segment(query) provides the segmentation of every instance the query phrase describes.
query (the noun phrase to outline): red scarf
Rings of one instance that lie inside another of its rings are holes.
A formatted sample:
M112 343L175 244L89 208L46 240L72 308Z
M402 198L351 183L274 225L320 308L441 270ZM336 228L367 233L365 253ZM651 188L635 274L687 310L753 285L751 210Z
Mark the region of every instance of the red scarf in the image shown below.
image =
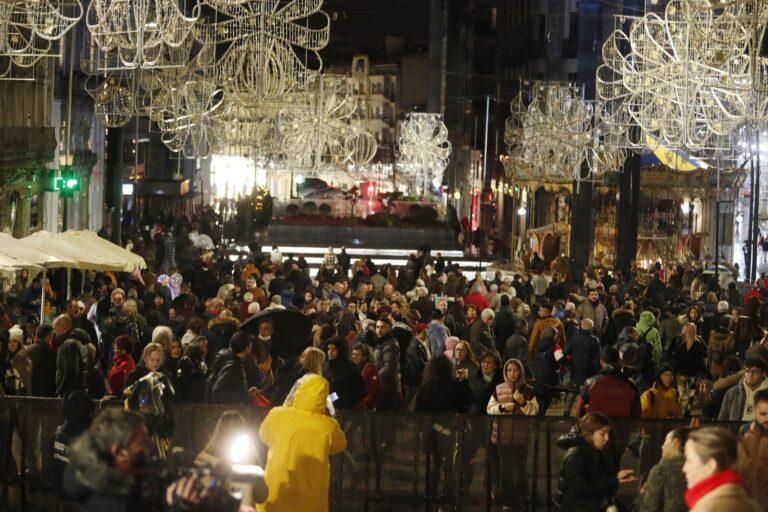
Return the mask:
M740 485L744 485L741 478L734 470L725 470L703 480L686 491L685 498L686 503L689 509L692 509L700 499L722 485L734 483Z

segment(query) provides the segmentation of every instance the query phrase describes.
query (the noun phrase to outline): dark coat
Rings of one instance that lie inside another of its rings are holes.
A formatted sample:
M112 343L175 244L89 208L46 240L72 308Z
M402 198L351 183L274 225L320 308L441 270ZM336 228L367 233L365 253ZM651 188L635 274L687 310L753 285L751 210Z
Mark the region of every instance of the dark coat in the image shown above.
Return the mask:
M579 330L568 342L566 347L565 354L571 356L570 362L572 370L571 378L573 383L580 385L599 371L600 344L598 339L590 332L579 329Z
M499 344L504 342L515 333L516 324L518 319L517 315L512 310L510 307L502 307L495 316L492 326L497 345L496 347L499 352L503 352L505 346L499 346Z
M329 381L329 394L336 393L338 398L334 403L335 407L341 409L352 409L365 395L365 386L360 369L348 358L348 352L346 340L336 339L333 345L337 347L337 357L333 360L326 360L323 364L322 370L323 376Z
M501 367L496 369L490 382L486 384L483 378L482 368L479 368L470 375L468 381L472 394L472 402L469 409L469 414L486 414L487 405L497 386L505 381Z
M178 366L176 390L176 401L180 403L202 403L205 399L205 385L208 374L208 368L206 362L200 359L187 356L183 356L178 362Z
M564 437L558 440L558 447L567 451L563 460L558 480L556 502L559 506L559 512L599 512L604 510L618 490L618 481L616 476L618 469L611 460L607 450L598 451L587 443L583 437Z
M216 359L213 370L214 378L213 384L211 390L211 402L219 404L246 404L250 402L249 398L244 363L235 353L228 349L221 352Z
M555 339L551 337L543 337L536 341L533 354L532 367L537 384L542 384L550 386L555 386L558 382L558 377L557 373L558 367L554 355Z
M27 354L32 362L31 383L31 389L28 391L31 396L46 397L56 397L56 372L57 352L47 343L41 341L27 348Z
M88 342L89 338L87 333L79 329L75 329L63 337L64 341L59 348L56 364L56 394L61 397L72 391L81 390L85 390L86 386L88 366L88 354L87 349L84 344Z

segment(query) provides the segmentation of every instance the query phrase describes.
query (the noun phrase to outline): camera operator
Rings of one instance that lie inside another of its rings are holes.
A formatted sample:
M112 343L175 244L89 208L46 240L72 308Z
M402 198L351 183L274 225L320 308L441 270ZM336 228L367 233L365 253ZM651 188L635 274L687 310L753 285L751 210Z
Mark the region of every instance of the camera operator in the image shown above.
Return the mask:
M88 430L73 443L70 453L70 463L64 474L64 487L68 494L82 502L81 512L112 511L147 511L162 510L166 504L173 510L194 511L207 492L194 477L183 477L172 482L164 491L164 495L154 496L143 492L142 480L147 476L147 468L153 445L142 416L138 413L117 408L107 408L99 413Z

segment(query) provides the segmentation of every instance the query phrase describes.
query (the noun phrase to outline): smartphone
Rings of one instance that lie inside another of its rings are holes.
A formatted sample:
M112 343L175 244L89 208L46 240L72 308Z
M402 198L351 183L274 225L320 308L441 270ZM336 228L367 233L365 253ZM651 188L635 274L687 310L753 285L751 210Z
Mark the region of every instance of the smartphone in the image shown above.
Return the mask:
M338 400L338 395L336 392L332 392L329 396L331 402L334 402Z

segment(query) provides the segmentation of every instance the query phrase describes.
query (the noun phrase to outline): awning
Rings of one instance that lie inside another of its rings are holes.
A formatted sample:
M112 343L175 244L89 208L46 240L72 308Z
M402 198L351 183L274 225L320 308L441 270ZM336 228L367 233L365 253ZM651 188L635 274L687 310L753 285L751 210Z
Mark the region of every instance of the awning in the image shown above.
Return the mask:
M91 231L76 231L73 230L55 235L62 240L88 251L92 251L96 254L119 262L119 268L113 270L125 272L133 272L134 270L147 268L147 264L142 257L107 240L98 236L97 234Z
M101 271L123 271L127 264L125 259L109 254L102 250L97 251L83 244L79 244L77 238L65 238L58 234L51 233L47 231L41 231L20 240L23 244L30 248L61 259L63 263L57 267L85 269Z
M23 268L39 268L43 267L48 268L76 268L76 262L69 260L62 255L53 255L31 248L20 240L6 234L0 233L0 255L11 257L31 264Z

